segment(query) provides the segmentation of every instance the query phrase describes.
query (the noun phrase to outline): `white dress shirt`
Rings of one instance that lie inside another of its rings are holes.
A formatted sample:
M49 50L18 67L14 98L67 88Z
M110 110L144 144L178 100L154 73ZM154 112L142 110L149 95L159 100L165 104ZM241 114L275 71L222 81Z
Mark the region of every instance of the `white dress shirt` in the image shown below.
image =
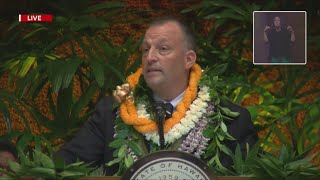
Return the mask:
M186 90L183 92L178 96L171 101L170 100L169 104L170 102L174 108L174 112L176 109L176 107L181 100L182 100ZM158 95L154 94L153 97L155 101L163 102L164 103L168 103L167 101L164 100L159 97Z

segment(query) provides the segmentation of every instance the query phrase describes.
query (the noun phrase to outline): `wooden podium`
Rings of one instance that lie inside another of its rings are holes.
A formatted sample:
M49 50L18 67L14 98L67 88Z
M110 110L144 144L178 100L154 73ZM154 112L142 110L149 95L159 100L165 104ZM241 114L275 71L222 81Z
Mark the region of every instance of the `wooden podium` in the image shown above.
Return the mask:
M198 158L186 152L177 151L161 150L163 151L158 151L143 157L134 163L122 176L125 180L133 178L134 179L149 179L147 178L159 179L162 175L166 177L161 179L169 179L168 176L171 175L172 180L174 175L175 178L186 179L186 177L193 179L206 179L229 180L249 180L251 177L229 176L215 176L214 171L207 166L207 164ZM97 177L99 176L91 177L82 177L81 180L97 180L95 179L104 180L119 180L122 178L119 176L111 176Z
M80 179L82 180L120 180L121 177L119 176L91 176L89 177L84 177ZM232 176L218 176L217 179L220 180L248 180L251 178L249 177Z
M120 180L121 177L119 176L86 176L88 177L83 177L79 179L81 180ZM217 176L217 180L248 180L251 178L249 177L232 176ZM20 179L25 180L34 180L38 178L34 177L23 177Z

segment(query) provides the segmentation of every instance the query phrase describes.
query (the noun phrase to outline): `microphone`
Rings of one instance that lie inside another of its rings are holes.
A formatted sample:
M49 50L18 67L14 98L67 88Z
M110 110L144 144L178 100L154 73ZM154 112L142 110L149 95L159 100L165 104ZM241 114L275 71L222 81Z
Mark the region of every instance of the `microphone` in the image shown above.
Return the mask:
M160 148L161 150L165 148L164 147L165 142L164 137L163 124L165 120L166 113L165 111L164 104L161 102L156 102L155 105L155 113L156 111L155 115L158 127L158 131L159 137Z

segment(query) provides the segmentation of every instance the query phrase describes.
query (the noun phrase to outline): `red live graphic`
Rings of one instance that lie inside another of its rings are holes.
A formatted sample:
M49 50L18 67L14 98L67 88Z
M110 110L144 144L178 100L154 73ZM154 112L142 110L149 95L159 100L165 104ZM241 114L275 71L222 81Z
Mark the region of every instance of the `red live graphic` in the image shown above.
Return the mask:
M49 14L19 14L19 22L52 22L53 16Z

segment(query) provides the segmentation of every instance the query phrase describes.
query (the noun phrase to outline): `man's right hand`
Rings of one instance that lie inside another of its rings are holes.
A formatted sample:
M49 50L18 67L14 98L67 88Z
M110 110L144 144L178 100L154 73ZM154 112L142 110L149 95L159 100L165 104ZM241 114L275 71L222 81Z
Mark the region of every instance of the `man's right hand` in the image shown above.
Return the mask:
M271 28L268 26L266 26L264 30L264 32L266 32L270 30Z

